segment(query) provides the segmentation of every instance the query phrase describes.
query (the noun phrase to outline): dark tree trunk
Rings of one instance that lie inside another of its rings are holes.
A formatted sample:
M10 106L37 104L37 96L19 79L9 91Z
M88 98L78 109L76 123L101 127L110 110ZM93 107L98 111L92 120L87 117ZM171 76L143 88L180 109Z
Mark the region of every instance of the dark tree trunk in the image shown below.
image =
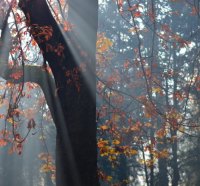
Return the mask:
M158 177L158 185L156 186L168 186L169 184L168 174L167 165L167 159L165 158L159 158L158 161L158 166L159 170ZM162 142L164 144L160 144L159 143L158 148L161 152L164 148L165 150L166 144L166 143L165 136Z
M161 158L157 161L159 161L159 166L158 181L158 185L156 186L162 186L160 185L164 186L168 186L168 181L169 183L168 178L167 167L166 163L167 165L166 159Z
M70 20L74 26L73 32L65 34L66 38L63 35L52 15L47 5L45 0L21 0L19 5L25 14L29 24L32 35L38 44L43 54L44 60L47 60L52 70L55 80L56 86L56 90L52 90L51 94L56 94L60 102L60 106L54 105L57 109L52 115L57 128L56 159L56 169L57 167L56 182L57 186L98 186L97 169L97 157L96 134L96 117L95 119L96 108L95 101L96 103L95 94L96 85L95 78L95 53L97 25L98 1L96 0L77 0L69 1L69 16ZM52 29L52 34L47 40L41 33L41 29L45 29L44 25L51 32ZM84 66L84 70L80 70L80 66ZM55 50L61 49L60 53Z
M177 150L178 152L178 145L176 140L172 145L172 152L173 156L172 161L173 174L172 181L172 186L178 186L178 181L179 183L180 177L178 163L178 155ZM177 131L171 131L172 136L177 136Z

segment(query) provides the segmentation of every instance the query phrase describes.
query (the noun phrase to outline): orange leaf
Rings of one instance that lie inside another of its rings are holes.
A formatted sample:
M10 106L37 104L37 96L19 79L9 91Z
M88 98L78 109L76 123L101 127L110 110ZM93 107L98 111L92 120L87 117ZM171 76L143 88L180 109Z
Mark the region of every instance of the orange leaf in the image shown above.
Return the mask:
M134 17L141 17L142 16L141 12L137 11L134 13Z
M113 142L113 145L119 145L120 143L120 141L118 140L113 140L112 144Z
M7 143L4 139L0 139L0 147L3 147L7 145Z
M104 125L99 128L102 130L107 130L108 128L108 126Z

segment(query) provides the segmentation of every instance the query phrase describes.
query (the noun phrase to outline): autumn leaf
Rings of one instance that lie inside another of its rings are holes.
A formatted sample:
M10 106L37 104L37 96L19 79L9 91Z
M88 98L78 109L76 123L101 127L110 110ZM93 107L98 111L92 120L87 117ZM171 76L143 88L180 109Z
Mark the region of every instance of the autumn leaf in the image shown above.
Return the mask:
M114 140L112 141L113 145L119 145L120 143L120 141L118 140Z
M130 127L130 131L136 132L140 131L141 127L141 124L138 120L135 124Z
M159 152L159 158L168 158L169 156L170 155L168 150L167 149L163 149L163 150Z
M184 126L180 126L178 129L180 133L181 132L184 133L185 131L185 127Z
M127 9L129 10L127 11L133 11L139 8L139 4L135 4L133 5Z
M34 128L32 129L34 129L36 125L35 121L33 120L35 119L30 119L28 123L28 124L27 128L30 129Z
M7 145L7 141L3 140L5 139L0 139L0 147L3 147Z
M44 173L55 171L55 166L50 163L46 164L43 164L40 169L41 172Z
M113 43L112 41L105 36L105 34L99 34L98 36L97 45L96 43L97 47L97 52L99 53L103 53L107 51L112 47Z
M112 180L112 176L107 176L106 179L107 181L111 181Z
M156 134L157 138L158 138L162 139L166 134L166 133L165 129L161 129L157 131Z
M99 127L101 128L99 129L103 130L107 130L109 127L105 125L103 125Z
M103 156L109 156L107 155L112 154L110 151L110 147L108 146L102 146L104 147L100 148L100 154L103 158Z
M147 127L151 127L153 125L151 123L147 122L147 124L146 122L144 126Z
M10 76L10 77L16 80L20 79L23 75L23 71L21 70L17 70L19 71L13 72Z
M115 113L111 116L113 117L110 119L114 122L118 122L120 120L121 116Z
M37 46L37 44L35 40L33 38L31 42L32 46Z
M108 140L106 140L100 139L97 144L99 148L101 148L107 145L108 145Z
M9 117L8 119L7 117L7 122L8 122L14 125L15 122L14 122L13 118Z
M138 151L134 149L131 149L130 152L131 155L135 155L138 154Z
M108 158L109 161L116 161L117 157L114 155L110 156Z
M21 18L19 14L17 13L15 13L15 21L19 24L21 22Z
M134 17L136 17L137 18L142 16L142 13L140 11L136 11L135 13L134 11Z
M0 119L4 119L5 118L4 114L0 114Z
M123 0L118 0L118 6L121 7L123 6Z
M48 154L50 153L41 153L38 155L39 159L40 159L44 161L52 162L50 161L52 161L52 157Z
M127 69L128 69L130 65L130 61L128 60L127 59L124 63L124 68Z
M162 94L163 93L161 88L159 87L153 87L152 90L152 92L158 94Z
M72 29L74 26L68 21L64 21L63 25L64 31L68 32L66 31L72 31Z

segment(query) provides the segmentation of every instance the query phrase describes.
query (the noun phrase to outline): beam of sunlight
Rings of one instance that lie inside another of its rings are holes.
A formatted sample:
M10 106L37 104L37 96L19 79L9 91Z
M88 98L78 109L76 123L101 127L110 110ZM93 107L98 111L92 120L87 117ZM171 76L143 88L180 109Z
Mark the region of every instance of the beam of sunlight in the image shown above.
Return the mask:
M93 87L94 85L94 78L96 78L95 71L95 56L90 56L91 54L95 54L96 48L94 45L93 41L96 40L96 36L97 20L93 17L92 16L89 18L84 16L84 12L90 12L87 14L91 15L95 15L94 11L98 11L94 8L96 7L89 6L85 3L80 4L83 6L80 11L80 5L76 5L75 3L71 5L69 5L70 9L71 16L71 20L68 21L72 24L72 32L64 32L62 27L58 24L59 28L62 33L66 43L70 49L74 57L76 62L78 65L83 64L83 58L81 52L85 52L88 56L92 57L91 61L86 61L86 64L88 69L90 73L83 73L84 77L85 78L89 88L92 93L94 100L95 102L96 100L95 93L96 95L96 93ZM68 42L71 41L75 43L75 45L74 45ZM74 26L73 23L77 23ZM80 46L80 48L77 47Z

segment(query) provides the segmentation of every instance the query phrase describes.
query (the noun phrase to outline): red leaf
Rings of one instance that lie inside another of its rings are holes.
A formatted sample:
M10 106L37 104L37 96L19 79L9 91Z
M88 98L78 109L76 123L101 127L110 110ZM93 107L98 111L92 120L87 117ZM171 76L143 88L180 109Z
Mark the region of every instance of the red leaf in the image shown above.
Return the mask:
M141 12L137 11L134 13L134 17L141 17L142 16Z

